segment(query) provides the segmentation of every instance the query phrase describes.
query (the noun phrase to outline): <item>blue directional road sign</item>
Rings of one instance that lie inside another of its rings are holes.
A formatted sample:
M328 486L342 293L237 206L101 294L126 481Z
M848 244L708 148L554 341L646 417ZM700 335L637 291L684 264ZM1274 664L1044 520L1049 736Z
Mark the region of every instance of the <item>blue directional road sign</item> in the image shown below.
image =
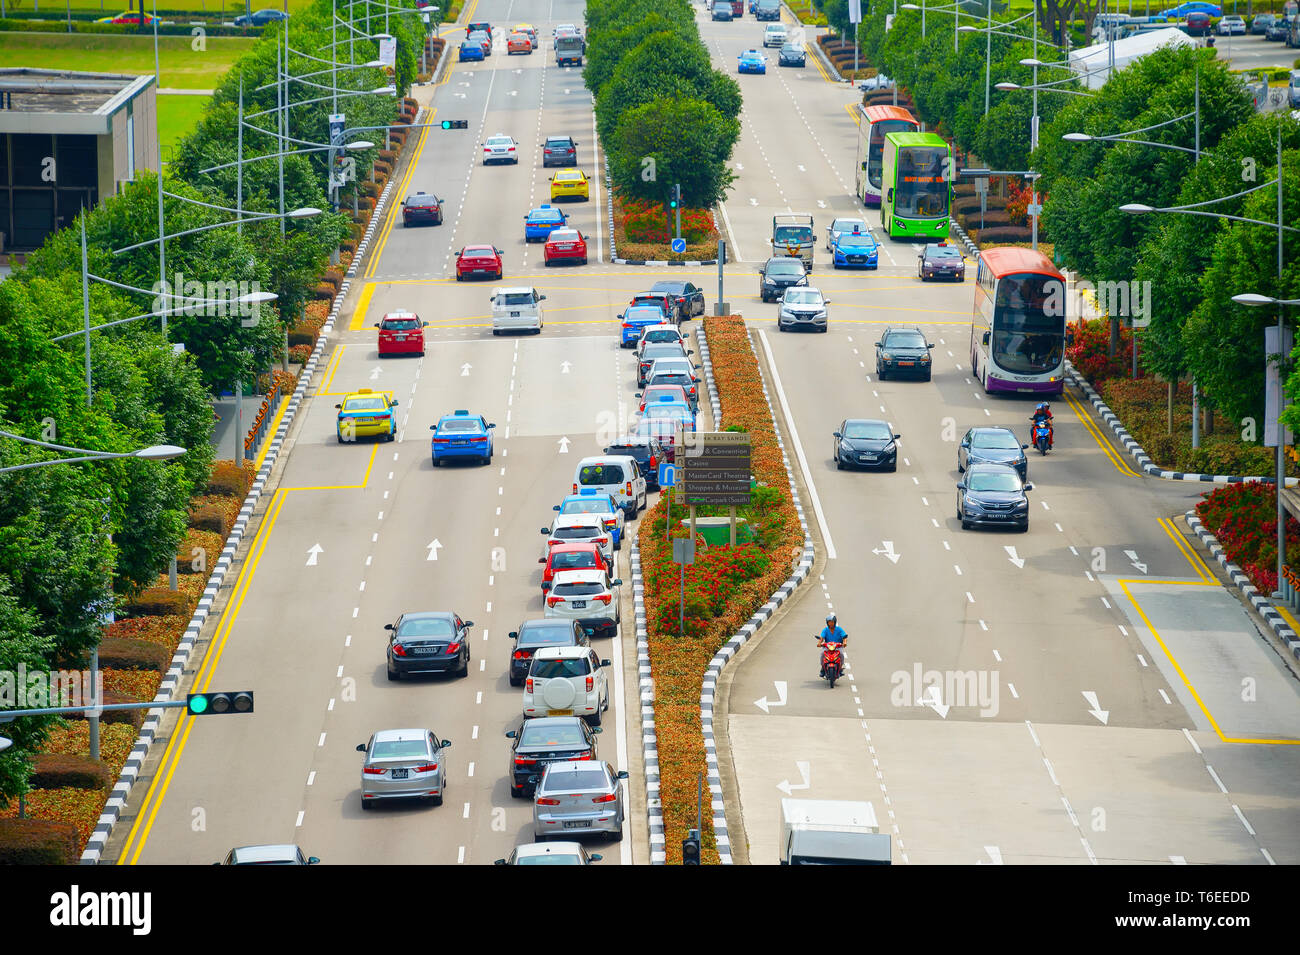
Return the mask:
M677 254L684 253L686 249L686 242L684 238L672 238L671 247L672 252Z
M676 466L665 461L658 464L658 482L661 487L670 487L676 484Z

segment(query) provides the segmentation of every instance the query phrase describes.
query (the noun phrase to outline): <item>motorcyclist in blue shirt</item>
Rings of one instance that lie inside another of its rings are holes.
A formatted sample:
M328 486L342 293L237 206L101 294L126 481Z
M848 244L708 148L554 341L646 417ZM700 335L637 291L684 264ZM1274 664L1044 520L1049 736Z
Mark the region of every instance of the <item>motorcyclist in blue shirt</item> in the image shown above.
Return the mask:
M842 646L847 643L848 636L846 632L838 626L836 617L833 613L826 616L826 624L819 636L818 647L824 647L829 643L836 643ZM818 676L825 676L824 665Z

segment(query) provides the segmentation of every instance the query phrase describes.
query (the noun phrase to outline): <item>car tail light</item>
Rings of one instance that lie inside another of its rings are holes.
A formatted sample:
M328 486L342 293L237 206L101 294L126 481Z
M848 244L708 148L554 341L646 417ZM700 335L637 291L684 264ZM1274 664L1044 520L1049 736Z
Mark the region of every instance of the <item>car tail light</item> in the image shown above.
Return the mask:
M573 482L572 487L572 493L576 495L578 492L578 484Z
M616 519L613 518L609 519L604 519L603 522L604 527L608 528L612 528L616 526Z
M439 444L449 444L451 439L447 438L434 438L432 442Z
M593 759L593 755L589 752L581 754L575 755L570 757L570 759L575 760L589 760Z
M561 601L562 603L563 598L559 596L547 596L547 605L551 607L557 606Z
M382 767L374 767L368 766L363 768L363 773L367 775L382 775L386 772L386 768Z
M535 765L536 760L519 757L515 757L514 762L516 766Z
M399 643L398 644L394 644L392 650L395 656L405 657L407 655L405 647Z
M477 442L484 442L487 440L486 436L478 436L473 438L470 440Z
M447 647L447 654L453 654L458 652L460 645L459 641L458 642L450 643Z
M615 801L619 798L616 792L592 798L593 803L607 803Z
M526 692L531 693L533 692L534 683L533 679L530 677L526 679L525 688Z
M596 595L592 598L595 600L601 602L605 604L609 604L612 598L611 594L605 594L603 595Z
M536 799L536 805L543 806L556 806L560 805L559 799L541 798Z
M531 659L532 655L532 651L528 650L516 650L512 655L513 659L518 660Z
M513 146L509 147L508 146L508 151L515 151L515 147Z
M688 389L688 395L695 395L697 390L693 387L692 387Z
M593 543L599 545L603 545L608 542L608 538L602 536L598 538L593 539Z
M544 153L546 154L550 154L553 152L552 149L548 148L544 148Z
M633 489L632 484L630 481L626 483L625 489L625 493L630 497L633 493Z
M594 688L594 677L590 675L586 677L586 691L590 693Z
M630 324L625 322L622 325L622 329L626 330L631 328L634 327Z
M434 763L413 767L413 771L420 773L436 772L438 768L438 764Z

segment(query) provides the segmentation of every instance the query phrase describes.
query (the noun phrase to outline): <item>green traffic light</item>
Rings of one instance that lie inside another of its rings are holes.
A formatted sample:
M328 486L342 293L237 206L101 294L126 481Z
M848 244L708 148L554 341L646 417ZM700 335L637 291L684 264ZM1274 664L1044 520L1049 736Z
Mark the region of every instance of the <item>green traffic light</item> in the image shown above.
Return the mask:
M188 699L188 712L193 715L200 715L207 711L208 705L208 699L206 695L190 695Z
M441 124L441 128L445 130L452 128L452 123L448 120L444 120Z

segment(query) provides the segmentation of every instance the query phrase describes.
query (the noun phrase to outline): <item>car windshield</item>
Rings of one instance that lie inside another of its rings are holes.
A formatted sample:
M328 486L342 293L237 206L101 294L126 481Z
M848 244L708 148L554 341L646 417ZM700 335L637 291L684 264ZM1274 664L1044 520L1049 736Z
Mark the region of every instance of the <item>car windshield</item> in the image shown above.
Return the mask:
M980 431L972 434L971 447L994 450L1020 450L1020 442L1011 431Z
M501 293L498 297L497 304L509 306L529 305L533 304L532 292L513 292Z
M870 234L865 231L859 233L855 233L848 231L839 236L839 244L846 247L853 246L864 246L874 245L874 241Z
M409 197L406 201L408 205L415 207L426 207L436 205L437 201L435 197L431 196L419 196L415 197Z
M540 725L535 721L529 721L524 724L520 734L520 744L526 746L579 747L583 747L587 745L579 726L571 724L567 725Z
M648 343L669 343L681 341L681 333L674 329L665 329L663 330L656 330L647 332L644 337L644 341Z
M471 258L495 258L495 249L488 247L471 247L464 250L463 256Z
M516 647L567 646L574 645L573 628L573 622L565 620L562 625L552 626L535 625L520 631Z
M548 772L543 779L542 790L549 792L577 792L608 788L609 780L603 768L595 770L580 770L557 772Z
M550 679L584 676L591 672L589 662L586 657L550 660L541 660L534 658L529 675L535 678Z
M419 757L428 755L428 746L424 738L409 740L398 740L376 741L370 754L370 759L401 758Z
M563 515L594 513L609 513L613 510L608 498L603 499L597 498L570 499L562 504L559 513Z
M603 593L605 588L598 582L567 582L556 584L552 591L554 595L568 597L593 595Z
M684 387L689 387L693 382L690 376L683 372L662 372L653 376L653 382L656 384L672 384Z
M552 137L547 139L546 146L553 148L559 147L562 148L571 148L571 141L567 138L562 138Z
M813 305L821 305L823 301L821 294L818 290L810 289L791 289L786 292L783 299L786 304Z
M475 419L451 419L440 422L437 433L445 434L478 433L481 429L481 424Z
M552 554L550 563L554 571L578 569L597 569L597 559L595 553L585 552L563 552Z
M642 355L642 362L657 359L683 356L684 352L679 344L671 342L650 343L644 349Z
M598 536L602 533L600 528L588 525L576 525L574 526L560 527L555 529L552 535L554 539L561 540L586 539Z
M892 433L884 422L859 421L846 423L845 429L842 433L843 437L848 439L887 440L892 438Z
M1016 492L1022 488L1020 482L1015 472L998 473L972 473L968 478L968 488L973 491Z
M769 276L800 276L804 274L804 270L801 262L790 260L778 260L769 263L766 271Z
M604 465L598 464L582 467L579 472L578 483L584 486L597 486L623 483L623 469L620 465L614 464Z
M412 330L422 327L419 320L412 318L410 319L385 319L381 326L383 330Z
M566 865L583 865L582 859L576 854L570 853L561 854L550 853L545 855L520 857L516 859L516 865L527 866Z
M693 421L693 417L688 408L672 403L661 402L653 404L648 404L644 413L644 417L650 419L669 419L680 420L688 423Z
M559 222L563 217L562 213L558 210L548 209L539 209L533 211L530 215L530 220L536 222Z
M400 637L452 637L454 629L450 620L443 618L407 618L400 623L396 633Z
M580 181L582 178L582 173L577 173L561 172L554 177L558 181Z
M624 314L624 320L629 323L647 321L658 323L663 320L663 310L658 306L642 306L630 307Z
M350 398L346 400L344 410L347 411L368 411L385 410L388 406L386 400L380 396L370 396L358 398Z
M495 136L489 138L486 142L490 145L510 145L512 142L511 138L504 136Z
M935 258L959 258L960 254L956 248L951 246L934 246L926 250L926 254L930 257Z
M577 241L579 236L576 230L555 230L551 232L550 241L555 242L570 242Z
M884 343L886 348L926 348L926 342L923 335L918 332L897 332L887 335Z
M651 291L658 292L663 292L676 295L680 295L685 293L686 289L685 283L671 282L658 282L653 285Z
M650 437L671 444L675 441L676 421L668 418L647 416L640 419L636 427L636 434L643 437Z
M782 225L776 227L773 234L773 241L780 242L796 242L805 243L813 241L812 229L806 226Z
M865 229L865 224L863 220L859 219L837 219L832 222L831 230L835 232L846 233L851 233L855 225L861 229Z

